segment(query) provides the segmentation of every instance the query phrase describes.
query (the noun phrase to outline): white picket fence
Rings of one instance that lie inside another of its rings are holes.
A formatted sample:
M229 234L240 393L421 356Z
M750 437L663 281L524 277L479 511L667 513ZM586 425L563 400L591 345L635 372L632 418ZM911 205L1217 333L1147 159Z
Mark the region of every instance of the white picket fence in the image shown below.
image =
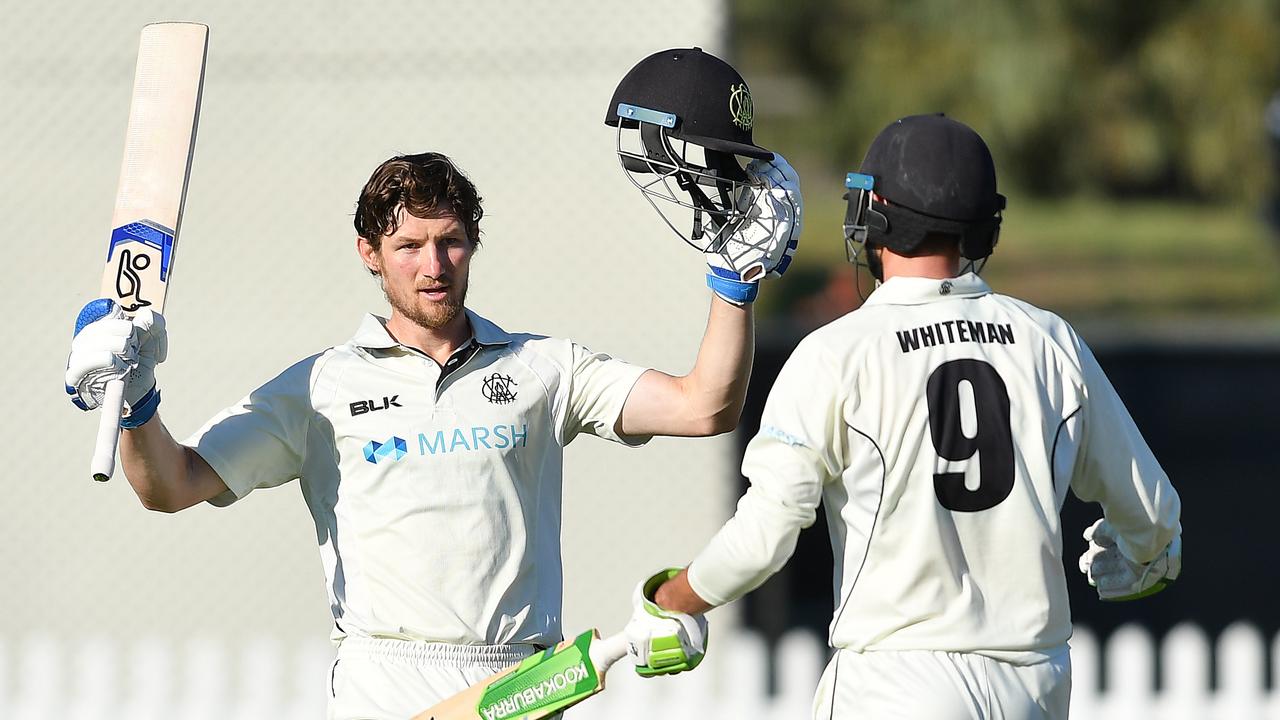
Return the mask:
M269 637L238 646L210 638L194 638L178 645L152 638L123 646L98 638L65 642L37 633L14 639L0 638L0 720L313 720L325 717L324 677L332 657L332 648L321 640L293 648ZM1280 720L1280 690L1268 689L1265 658L1269 652L1280 670L1280 640L1269 643L1253 626L1237 623L1212 640L1191 624L1175 628L1157 645L1141 627L1122 627L1102 648L1089 630L1078 628L1073 642L1072 717L1094 720ZM812 694L827 654L818 637L799 631L786 636L776 650L777 693L767 693L768 653L761 639L744 631L713 639L713 651L699 670L671 678L643 680L622 668L610 674L608 691L569 713L574 720L619 720L669 718L789 720L809 717ZM1100 690L1100 659L1106 653L1106 691ZM1216 685L1211 681L1211 656L1217 659ZM1156 656L1160 658L1161 676L1156 690Z

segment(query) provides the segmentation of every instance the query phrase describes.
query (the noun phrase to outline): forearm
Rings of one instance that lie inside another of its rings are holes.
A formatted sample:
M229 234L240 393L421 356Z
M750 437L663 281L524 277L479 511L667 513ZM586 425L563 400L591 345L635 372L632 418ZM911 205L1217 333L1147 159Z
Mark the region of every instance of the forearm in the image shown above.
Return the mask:
M1081 500L1100 502L1107 518L1117 535L1117 542L1125 556L1136 562L1145 563L1158 556L1180 531L1180 498L1122 401L1090 351L1082 342L1080 350L1084 380L1089 393L1083 412L1083 441L1070 487Z
M700 613L738 598L756 588L783 566L793 552L801 528L810 525L814 519L812 510L771 508L768 502L749 495L740 503L737 513L721 530L695 560L696 568L692 565L661 586L655 594L655 601L660 607L692 614ZM689 576L691 568L695 570L701 591L695 589Z
M714 606L726 604L753 590L784 566L793 553L801 530L813 524L821 501L824 475L815 456L802 446L792 444L768 433L762 433L752 440L745 455L743 469L751 484L747 492L740 498L735 513L687 567L689 587L702 599Z
M1120 501L1103 502L1104 513L1117 532L1117 542L1124 554L1135 562L1146 563L1158 556L1181 531L1180 518L1180 498L1167 479L1162 475L1139 504L1124 496Z
M697 556L688 568L690 589L700 598L714 606L727 604L754 590L785 565L793 553L801 529L813 523L814 512L797 508L768 507L773 504L749 493L740 503L737 512Z
M698 596L691 586L688 579L688 568L682 570L678 575L662 585L655 594L655 602L664 609L691 614L701 614L714 607Z
M140 427L122 431L119 444L119 453L125 476L146 509L173 512L190 506L208 498L196 496L195 480L198 476L196 464L203 464L194 451L178 443L164 426L158 414Z
M687 375L676 377L652 369L642 375L629 394L618 422L621 434L632 436L660 435L679 436L707 436L728 432L735 428L742 411L753 358L754 342L753 312L750 305L738 307L713 296L707 324L694 366Z
M734 306L713 295L707 324L694 366L681 381L690 414L708 420L716 432L726 432L736 427L743 408L753 360L755 338L753 305Z

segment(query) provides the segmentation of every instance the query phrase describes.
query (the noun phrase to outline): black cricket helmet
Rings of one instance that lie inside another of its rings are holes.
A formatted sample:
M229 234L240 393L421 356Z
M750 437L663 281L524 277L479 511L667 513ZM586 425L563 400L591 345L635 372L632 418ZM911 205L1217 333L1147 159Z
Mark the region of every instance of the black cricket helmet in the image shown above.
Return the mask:
M983 261L993 252L1007 199L996 191L996 173L991 153L977 131L940 113L903 117L882 130L872 142L858 172L847 174L846 182L848 206L843 230L850 261L858 264L864 246L885 247L899 254L912 255L929 236L950 235L959 239L961 255L971 262Z
M604 123L617 129L617 155L627 176L678 236L701 251L719 247L743 220L748 209L738 207L743 189L751 183L737 156L771 161L774 154L752 142L753 108L751 93L741 75L729 64L697 47L665 50L643 59L628 72L614 91ZM655 198L692 210L693 226L689 236L679 230Z

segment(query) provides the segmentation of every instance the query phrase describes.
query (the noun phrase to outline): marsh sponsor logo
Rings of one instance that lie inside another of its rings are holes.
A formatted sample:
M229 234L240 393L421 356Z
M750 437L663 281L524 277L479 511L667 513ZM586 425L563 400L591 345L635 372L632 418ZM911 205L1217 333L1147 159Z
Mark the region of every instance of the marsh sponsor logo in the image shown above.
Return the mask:
M419 455L434 455L485 450L500 450L519 447L527 447L528 435L527 423L519 426L511 425L504 425L457 427L418 434Z
M479 708L485 720L501 720L511 717L519 717L546 704L566 699L578 690L577 684L589 678L590 674L584 661L554 674L530 687L515 691L511 694Z
M502 425L456 427L417 433L416 451L419 456L433 456L489 450L502 450L524 448L528 446L528 424L519 425L501 424ZM370 441L362 448L365 461L375 464L386 461L397 461L412 453L411 445L413 441L394 436L385 441Z
M394 461L399 460L407 454L407 444L404 439L394 436L385 442L371 441L364 446L363 454L366 461L375 465L382 461Z

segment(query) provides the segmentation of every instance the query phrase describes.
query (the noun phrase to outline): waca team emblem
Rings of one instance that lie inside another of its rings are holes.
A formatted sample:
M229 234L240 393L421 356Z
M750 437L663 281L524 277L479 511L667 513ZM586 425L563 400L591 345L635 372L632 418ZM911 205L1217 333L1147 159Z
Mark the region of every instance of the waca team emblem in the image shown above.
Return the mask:
M733 124L745 131L751 130L753 126L753 101L749 90L744 83L730 86L729 107Z
M509 376L496 372L483 379L482 393L486 400L495 404L508 404L514 401L517 396L514 388L518 383Z

